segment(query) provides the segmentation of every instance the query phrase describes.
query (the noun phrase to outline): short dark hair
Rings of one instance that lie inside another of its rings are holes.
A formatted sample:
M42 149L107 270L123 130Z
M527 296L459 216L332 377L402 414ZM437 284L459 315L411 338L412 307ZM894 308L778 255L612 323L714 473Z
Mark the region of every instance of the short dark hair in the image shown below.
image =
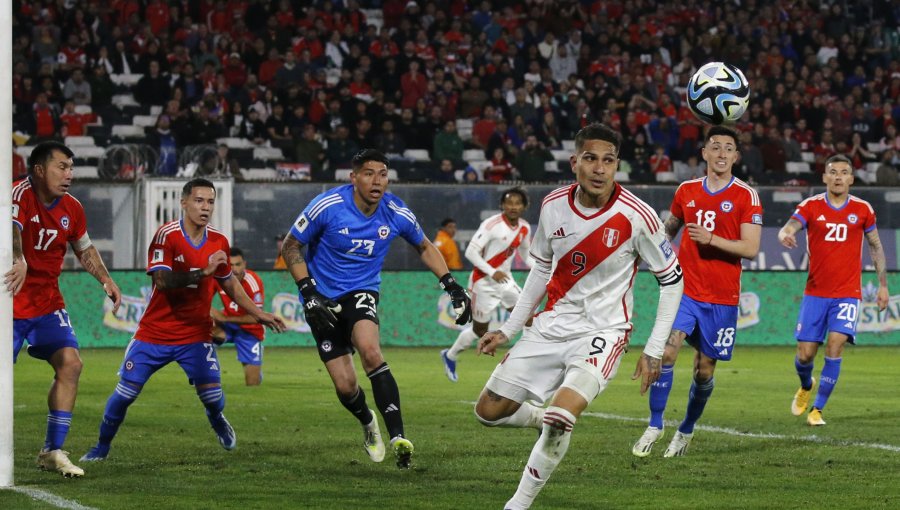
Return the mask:
M389 161L385 154L376 149L361 149L352 159L351 164L354 172L358 171L367 161L377 161L389 166Z
M441 221L440 225L441 227L445 227L451 223L456 223L456 222L453 218L449 218L449 217Z
M708 131L706 137L706 141L710 140L714 136L726 136L731 137L734 141L735 146L736 150L740 151L739 139L736 131L728 127L719 125L720 126L712 126Z
M243 252L240 248L236 247L231 247L230 250L230 255L231 257L235 257L240 256L238 257L246 258Z
M604 124L598 122L594 122L579 130L575 137L575 143L576 151L580 152L584 144L588 140L601 140L606 141L614 145L615 150L618 155L621 145L621 136L619 132Z
M837 162L841 162L846 163L851 166L851 171L853 166L851 159L847 156L843 154L835 154L828 158L825 162L826 169L828 165Z
M500 197L500 205L502 206L508 196L512 194L516 194L520 196L522 202L524 207L528 207L528 196L526 192L523 187L517 186L503 191Z
M52 157L54 151L60 151L68 158L73 158L74 152L63 143L56 141L45 141L35 146L28 158L28 173L32 174L35 166L40 165L45 165Z
M182 199L191 195L193 189L199 187L206 187L211 188L216 191L215 185L210 181L204 178L194 178L186 183L183 188L182 193Z

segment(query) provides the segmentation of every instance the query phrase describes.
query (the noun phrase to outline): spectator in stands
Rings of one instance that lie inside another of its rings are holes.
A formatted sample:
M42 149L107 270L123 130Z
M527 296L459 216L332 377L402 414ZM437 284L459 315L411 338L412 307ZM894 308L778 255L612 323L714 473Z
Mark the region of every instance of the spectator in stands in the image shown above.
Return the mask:
M668 173L673 171L672 162L671 158L665 153L665 148L658 144L653 146L653 153L649 157L648 164L651 172L656 176L662 173ZM659 181L659 176L655 178Z
M237 136L247 139L257 145L263 145L266 141L266 129L265 125L260 119L258 109L252 106L247 109L247 113L240 124Z
M444 124L444 129L435 135L433 145L432 159L437 160L448 159L454 162L455 165L463 162L464 143L457 133L455 121L449 121Z
M284 65L277 48L273 47L268 50L268 58L260 64L258 72L258 79L259 83L266 87L274 87L278 71Z
M411 107L415 105L419 99L424 98L427 90L427 86L428 78L420 70L420 63L416 60L409 62L409 70L401 76L401 81L400 85L401 93L401 107Z
M854 132L851 136L851 144L849 150L845 153L851 160L854 171L855 170L865 169L867 164L871 162L873 163L878 161L878 156L873 152L868 150L863 141L862 134L858 132Z
M71 100L77 105L90 105L92 102L92 93L90 83L85 80L84 72L81 68L77 68L72 71L69 79L66 82L63 88L63 97L67 100Z
M753 143L753 135L749 132L744 132L740 134L740 159L737 163L741 166L737 176L750 184L756 184L765 181L765 169L762 154L758 146Z
M168 81L160 72L160 65L158 61L154 60L149 62L149 73L145 75L139 80L134 89L134 95L136 100L143 104L163 106L169 98L171 93Z
M287 154L294 150L290 127L284 113L284 106L279 102L275 102L272 106L272 111L265 122L268 138L272 146L282 149Z
M377 148L390 158L395 159L402 157L406 148L406 144L402 137L395 132L392 120L383 120L381 127L381 131L375 138L375 147Z
M13 149L12 156L13 160L12 165L12 178L13 182L28 176L27 165L23 156L14 150Z
M196 176L222 178L231 177L238 181L243 180L243 175L240 170L240 167L236 159L229 155L229 146L220 143L216 148L216 152L210 155L206 160L202 162Z
M114 44L114 50L110 52L109 60L113 69L110 74L116 74L125 75L138 74L137 69L137 62L132 53L127 50L125 42L119 38Z
M802 154L800 146L794 136L794 127L790 124L785 124L782 129L782 136L780 141L784 149L786 162L797 162L802 161Z
M536 134L543 144L547 147L553 149L562 149L562 136L558 125L556 121L556 117L552 111L547 111L542 114L542 121L537 125Z
M67 44L60 49L57 58L57 62L58 70L64 73L68 73L77 69L83 69L87 63L87 59L78 34L74 33L70 33L67 38Z
M454 238L457 232L457 226L456 221L452 218L445 218L441 223L441 225L434 239L433 243L438 249L450 270L461 270L463 266L460 256L458 247Z
M833 142L833 134L831 130L826 129L822 133L820 142L812 149L815 157L814 170L817 174L821 175L824 173L825 161L830 157L838 153Z
M350 139L350 133L348 125L337 125L335 137L330 140L326 151L327 159L332 169L350 168L352 159L355 154L359 152L360 148L355 141Z
M510 105L510 114L514 117L518 115L521 115L526 123L537 124L539 120L535 106L533 101L529 101L529 95L524 87L521 87L515 90L515 99L514 103Z
M688 157L687 162L675 161L673 165L673 169L675 173L676 181L680 183L685 181L702 177L706 175L706 165L704 161L700 161L696 155L692 155Z
M578 70L576 56L569 53L569 47L566 45L557 46L557 50L549 60L549 68L552 73L552 77L555 82L560 83L568 79L569 75L576 74Z
M275 79L274 88L280 91L286 89L290 83L299 83L303 78L303 71L298 65L295 53L289 50L284 55L284 64L275 72Z
M31 120L31 125L27 132L34 135L38 140L56 137L59 129L59 119L56 107L48 102L46 93L41 92L37 94L35 102L33 106L33 114Z
M876 171L876 180L875 184L879 186L896 186L900 185L900 176L894 162L897 158L895 149L889 148L882 153L880 163Z
M553 155L534 134L529 134L517 156L515 162L515 167L519 170L522 179L526 182L546 182L547 178L546 169L546 163L554 160Z
M310 164L310 173L312 181L329 181L333 180L334 174L326 176L324 173L323 167L326 160L326 153L317 133L315 126L311 124L307 124L303 129L302 136L297 142L294 148L294 160L298 163Z
M178 144L174 135L170 128L170 120L167 115L163 114L158 117L155 125L147 134L147 143L157 151L159 155L157 166L154 173L159 176L175 176L178 171Z
M446 159L442 159L438 168L438 171L431 177L430 181L441 183L457 183L455 174L456 170L453 161Z
M186 133L186 141L183 145L204 144L214 144L218 138L225 136L225 131L219 117L215 117L211 114L209 105L204 101L198 108L196 113L191 120L190 125Z
M506 120L501 117L496 120L494 132L489 136L485 150L485 154L493 154L497 148L503 149L505 153L514 153L518 151L518 148L512 144L508 134L508 126Z
M222 72L226 83L229 87L229 93L233 95L238 93L245 84L247 80L248 73L246 65L241 60L241 55L233 51L230 55L226 63L223 67Z
M775 127L768 129L766 136L759 145L766 177L761 183L780 183L784 181L786 170L787 155L782 141L782 137Z
M469 86L460 96L460 116L464 118L472 118L480 116L483 106L490 97L488 93L481 88L480 78L476 75L469 78Z
M74 100L67 100L65 104L63 112L60 116L61 132L61 136L83 136L85 133L85 126L90 120L90 116L76 112Z
M485 170L484 180L493 183L499 183L517 178L518 174L517 170L509 160L503 148L498 147L494 151L490 161L491 165Z

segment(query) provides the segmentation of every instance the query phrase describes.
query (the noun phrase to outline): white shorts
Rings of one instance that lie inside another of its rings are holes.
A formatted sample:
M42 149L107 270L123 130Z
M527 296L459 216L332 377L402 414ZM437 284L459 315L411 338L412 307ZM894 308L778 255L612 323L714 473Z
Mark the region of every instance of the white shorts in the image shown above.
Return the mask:
M583 396L589 402L605 389L607 384L615 375L628 341L626 331L617 329L601 331L589 337L577 338L565 341L549 341L542 338L533 328L526 330L520 339L499 363L486 383L485 388L501 396L520 403L530 399L542 404L553 396L571 371L591 374L598 382L571 388ZM577 376L568 380L578 380Z
M502 284L493 281L490 277L485 277L474 283L470 289L473 313L473 321L481 323L489 323L496 308L500 306L507 310L514 307L521 293L521 289L511 276Z

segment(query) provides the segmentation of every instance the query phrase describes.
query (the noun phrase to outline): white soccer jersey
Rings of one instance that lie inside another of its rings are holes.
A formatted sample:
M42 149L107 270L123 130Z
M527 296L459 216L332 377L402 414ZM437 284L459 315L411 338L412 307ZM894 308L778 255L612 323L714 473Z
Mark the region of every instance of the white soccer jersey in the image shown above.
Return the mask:
M618 184L606 207L587 216L575 203L576 184L552 191L543 201L539 222L530 253L540 263L554 267L547 289L547 302L543 311L536 316L532 327L546 339L559 340L581 337L603 330L616 329L630 331L633 299L632 288L639 263L643 259L663 285L681 279L677 258L665 235L662 223L654 209Z
M468 245L465 254L466 258L473 264L474 268L470 275L469 285L470 289L476 282L483 279L501 286L490 278L493 273L499 270L509 275L514 254L517 249L520 255L526 262L531 245L530 236L531 232L530 225L521 217L516 225L510 225L504 218L502 214L496 214L483 221Z

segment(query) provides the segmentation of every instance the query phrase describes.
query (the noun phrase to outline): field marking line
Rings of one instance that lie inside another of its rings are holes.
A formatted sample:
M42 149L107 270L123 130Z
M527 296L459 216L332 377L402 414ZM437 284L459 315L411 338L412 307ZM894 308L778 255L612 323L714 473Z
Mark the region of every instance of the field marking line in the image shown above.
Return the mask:
M98 510L95 508L82 505L76 501L63 498L49 492L36 488L23 486L8 487L0 488L0 490L9 490L20 493L58 508L66 510Z

